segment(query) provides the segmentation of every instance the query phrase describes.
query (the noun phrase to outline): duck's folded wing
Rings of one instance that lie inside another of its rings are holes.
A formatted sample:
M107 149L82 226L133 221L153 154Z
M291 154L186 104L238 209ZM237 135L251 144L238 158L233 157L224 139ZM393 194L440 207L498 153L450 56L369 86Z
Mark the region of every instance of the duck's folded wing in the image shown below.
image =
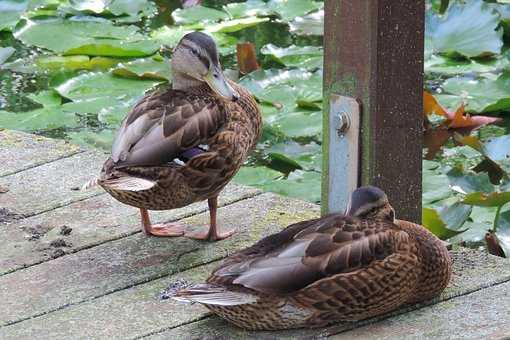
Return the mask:
M370 265L373 261L382 260L395 252L395 243L404 241L396 238L408 237L406 233L391 229L391 223L380 221L362 221L338 215L334 215L316 221L311 225L297 233L290 242L282 245L279 249L257 257L253 257L222 267L213 274L219 279L229 277L230 283L240 285L263 293L286 294L298 290L322 278L341 273L351 272Z
M226 121L226 114L220 102L211 97L186 96L182 91L169 90L148 96L135 106L123 122L112 148L112 158L116 166L159 165L169 162L188 150L204 142L218 132Z

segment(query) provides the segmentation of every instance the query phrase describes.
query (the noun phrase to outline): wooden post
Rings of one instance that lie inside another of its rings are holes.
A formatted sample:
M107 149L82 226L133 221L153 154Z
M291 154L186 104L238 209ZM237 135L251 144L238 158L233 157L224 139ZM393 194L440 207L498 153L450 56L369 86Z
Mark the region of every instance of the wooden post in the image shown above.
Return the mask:
M333 171L343 171L331 166L335 159L345 157L341 152L330 152L342 140L334 137L331 115L338 114L332 104L336 94L360 102L360 137L348 140L349 150L358 149L358 173L351 171L336 177L344 176L343 182L351 182L356 175L358 185L372 184L381 187L387 194L397 213L398 218L421 222L422 107L424 28L424 0L326 0L325 5L324 64L324 121L323 144L324 152L323 197L322 202L323 212L342 211L345 207L341 206L350 192L335 190ZM335 201L331 195L342 197ZM342 150L347 153L347 147Z

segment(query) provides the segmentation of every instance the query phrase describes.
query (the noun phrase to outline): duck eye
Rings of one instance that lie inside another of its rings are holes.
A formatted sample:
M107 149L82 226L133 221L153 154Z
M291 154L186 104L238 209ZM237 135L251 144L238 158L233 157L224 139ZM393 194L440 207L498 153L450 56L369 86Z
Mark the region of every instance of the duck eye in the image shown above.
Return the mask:
M213 76L215 78L219 78L219 75L216 73L214 73Z
M199 53L198 50L197 50L193 48L191 50L192 54L196 55L197 57Z

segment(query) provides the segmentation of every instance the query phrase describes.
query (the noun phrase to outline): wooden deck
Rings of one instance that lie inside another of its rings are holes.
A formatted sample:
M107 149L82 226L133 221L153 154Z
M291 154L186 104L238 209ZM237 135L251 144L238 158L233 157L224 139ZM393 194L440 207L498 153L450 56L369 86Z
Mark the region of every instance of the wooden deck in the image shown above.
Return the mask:
M212 268L227 255L281 229L291 223L316 216L320 213L317 205L231 184L220 197L219 222L226 227L236 227L239 231L235 236L217 243L208 243L182 238L171 239L147 237L140 232L138 211L115 201L101 190L77 191L82 184L97 174L105 157L102 152L82 149L65 142L4 130L0 134L0 233L2 244L0 248L0 339L217 339L308 339L330 337L341 339L354 337L379 339L446 338L501 338L510 333L510 262L474 250L458 249L451 252L455 260L455 275L448 289L429 306L412 306L388 316L355 324L341 324L318 330L297 330L282 332L245 332L213 316L200 306L182 304L160 297L166 287L178 280L199 281L205 279ZM206 203L199 203L180 210L152 213L155 221L181 220L190 225L207 224Z

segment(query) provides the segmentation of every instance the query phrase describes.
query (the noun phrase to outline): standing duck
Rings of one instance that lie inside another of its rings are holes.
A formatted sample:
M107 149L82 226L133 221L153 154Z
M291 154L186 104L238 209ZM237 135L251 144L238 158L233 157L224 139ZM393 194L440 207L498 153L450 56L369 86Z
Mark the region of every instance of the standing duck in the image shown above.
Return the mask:
M118 201L140 209L143 230L147 235L164 236L184 236L204 240L221 240L233 234L234 230L220 231L216 223L217 196L237 172L258 140L261 130L261 115L255 100L245 88L225 78L222 71L215 42L210 36L200 32L192 32L183 37L174 50L171 62L172 72L172 88L151 93L140 100L124 119L113 144L111 157L106 160L99 177L90 183L99 185ZM179 208L203 200L208 200L210 215L210 225L203 231L189 232L179 223L152 224L147 210L163 210Z
M324 217L291 225L282 231L263 239L251 247L235 253L214 271L205 284L195 285L176 292L174 299L201 303L213 312L240 327L251 330L270 330L307 327L320 327L337 321L356 321L389 312L404 304L427 300L437 295L447 286L451 273L451 260L447 250L441 241L423 227L410 222L395 220L394 210L390 205L384 192L376 187L361 187L352 193L347 214L331 214Z

